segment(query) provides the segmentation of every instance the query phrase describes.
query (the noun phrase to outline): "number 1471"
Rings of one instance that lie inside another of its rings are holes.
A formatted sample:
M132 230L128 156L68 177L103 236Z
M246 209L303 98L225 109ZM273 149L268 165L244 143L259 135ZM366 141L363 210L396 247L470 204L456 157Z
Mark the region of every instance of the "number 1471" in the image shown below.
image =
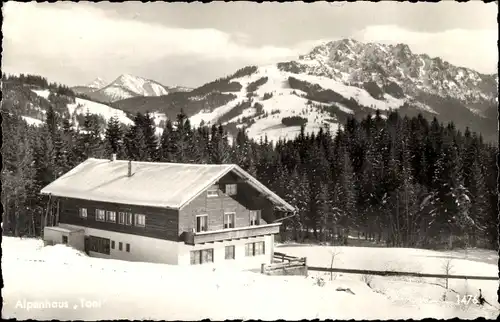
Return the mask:
M457 295L457 304L465 304L467 305L471 303L478 304L479 302L476 296L470 295L462 295L464 296Z

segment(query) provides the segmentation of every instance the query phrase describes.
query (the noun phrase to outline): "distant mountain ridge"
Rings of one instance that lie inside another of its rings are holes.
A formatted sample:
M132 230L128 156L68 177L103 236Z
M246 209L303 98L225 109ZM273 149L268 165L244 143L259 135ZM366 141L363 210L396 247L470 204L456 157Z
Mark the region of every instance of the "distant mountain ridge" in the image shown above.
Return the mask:
M94 100L102 102L110 103L115 101L133 97L144 96L161 96L174 92L191 90L188 88L178 86L174 87L170 87L160 84L159 82L141 77L128 74L122 74L111 83L107 83L99 77L87 85L83 86L76 86L71 89L78 94L83 94Z
M322 44L294 60L266 66L247 66L230 75L206 84L190 92L174 93L159 97L134 97L114 102L114 106L132 113L137 111L165 113L171 119L183 108L194 125L202 123L222 123L233 129L244 128L251 137L257 138L267 135L270 139L291 138L299 132L300 124L304 124L307 131L316 131L322 126L334 131L350 116L363 117L377 109L382 111L395 110L410 116L420 113L429 119L436 116L443 122L453 121L460 128L468 127L493 139L497 139L498 74L486 75L468 68L455 66L441 59L412 53L406 44L388 45L373 43L362 43L348 38Z

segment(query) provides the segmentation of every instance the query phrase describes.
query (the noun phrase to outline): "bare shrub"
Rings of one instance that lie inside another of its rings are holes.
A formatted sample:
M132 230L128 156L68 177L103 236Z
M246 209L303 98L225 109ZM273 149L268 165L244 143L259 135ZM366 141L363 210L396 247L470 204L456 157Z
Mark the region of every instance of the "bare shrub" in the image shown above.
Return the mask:
M333 268L333 264L336 256L342 253L338 250L334 248L331 252L331 260L330 269L332 270ZM333 279L333 271L331 271L330 272L330 281L334 280ZM336 275L335 276L336 278Z
M321 277L316 277L316 279L315 284L321 287L323 287L325 284L325 282L323 278Z
M365 274L361 276L361 280L369 287L372 288L371 284L373 279L373 276L371 275L367 275Z
M443 263L442 268L444 269L446 276L450 275L450 273L453 267L452 263L451 265L452 259L448 259ZM449 285L449 281L448 277L446 277L445 280L445 287L447 290Z

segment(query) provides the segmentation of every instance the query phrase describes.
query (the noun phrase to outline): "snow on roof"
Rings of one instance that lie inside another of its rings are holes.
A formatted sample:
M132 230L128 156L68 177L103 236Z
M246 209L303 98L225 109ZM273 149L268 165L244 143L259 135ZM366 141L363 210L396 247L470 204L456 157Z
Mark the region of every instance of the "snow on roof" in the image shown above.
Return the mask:
M241 177L246 179L248 183L263 194L278 207L286 211L294 211L294 208L238 166L233 164L212 165L202 164L191 164L140 162L132 161L132 176L128 176L128 161L122 160L111 161L107 159L99 159L89 158L41 190L41 194L51 194L55 196L127 204L166 208L179 209L195 198L226 174L232 171Z
M51 230L60 232L65 233L69 233L83 231L85 230L81 228L76 229L74 228L69 228L57 226L46 226L45 229L47 230Z

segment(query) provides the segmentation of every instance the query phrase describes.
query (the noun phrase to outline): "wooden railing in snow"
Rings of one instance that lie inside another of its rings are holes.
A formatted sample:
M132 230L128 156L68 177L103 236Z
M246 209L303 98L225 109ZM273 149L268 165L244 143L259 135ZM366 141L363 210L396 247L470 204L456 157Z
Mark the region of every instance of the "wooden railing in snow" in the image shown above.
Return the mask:
M285 275L289 274L300 275L307 275L307 261L306 257L302 257L302 258L290 256L283 253L274 252L273 256L273 260L279 260L282 262L276 262L269 264L261 264L261 273L263 274L272 275L276 274Z

